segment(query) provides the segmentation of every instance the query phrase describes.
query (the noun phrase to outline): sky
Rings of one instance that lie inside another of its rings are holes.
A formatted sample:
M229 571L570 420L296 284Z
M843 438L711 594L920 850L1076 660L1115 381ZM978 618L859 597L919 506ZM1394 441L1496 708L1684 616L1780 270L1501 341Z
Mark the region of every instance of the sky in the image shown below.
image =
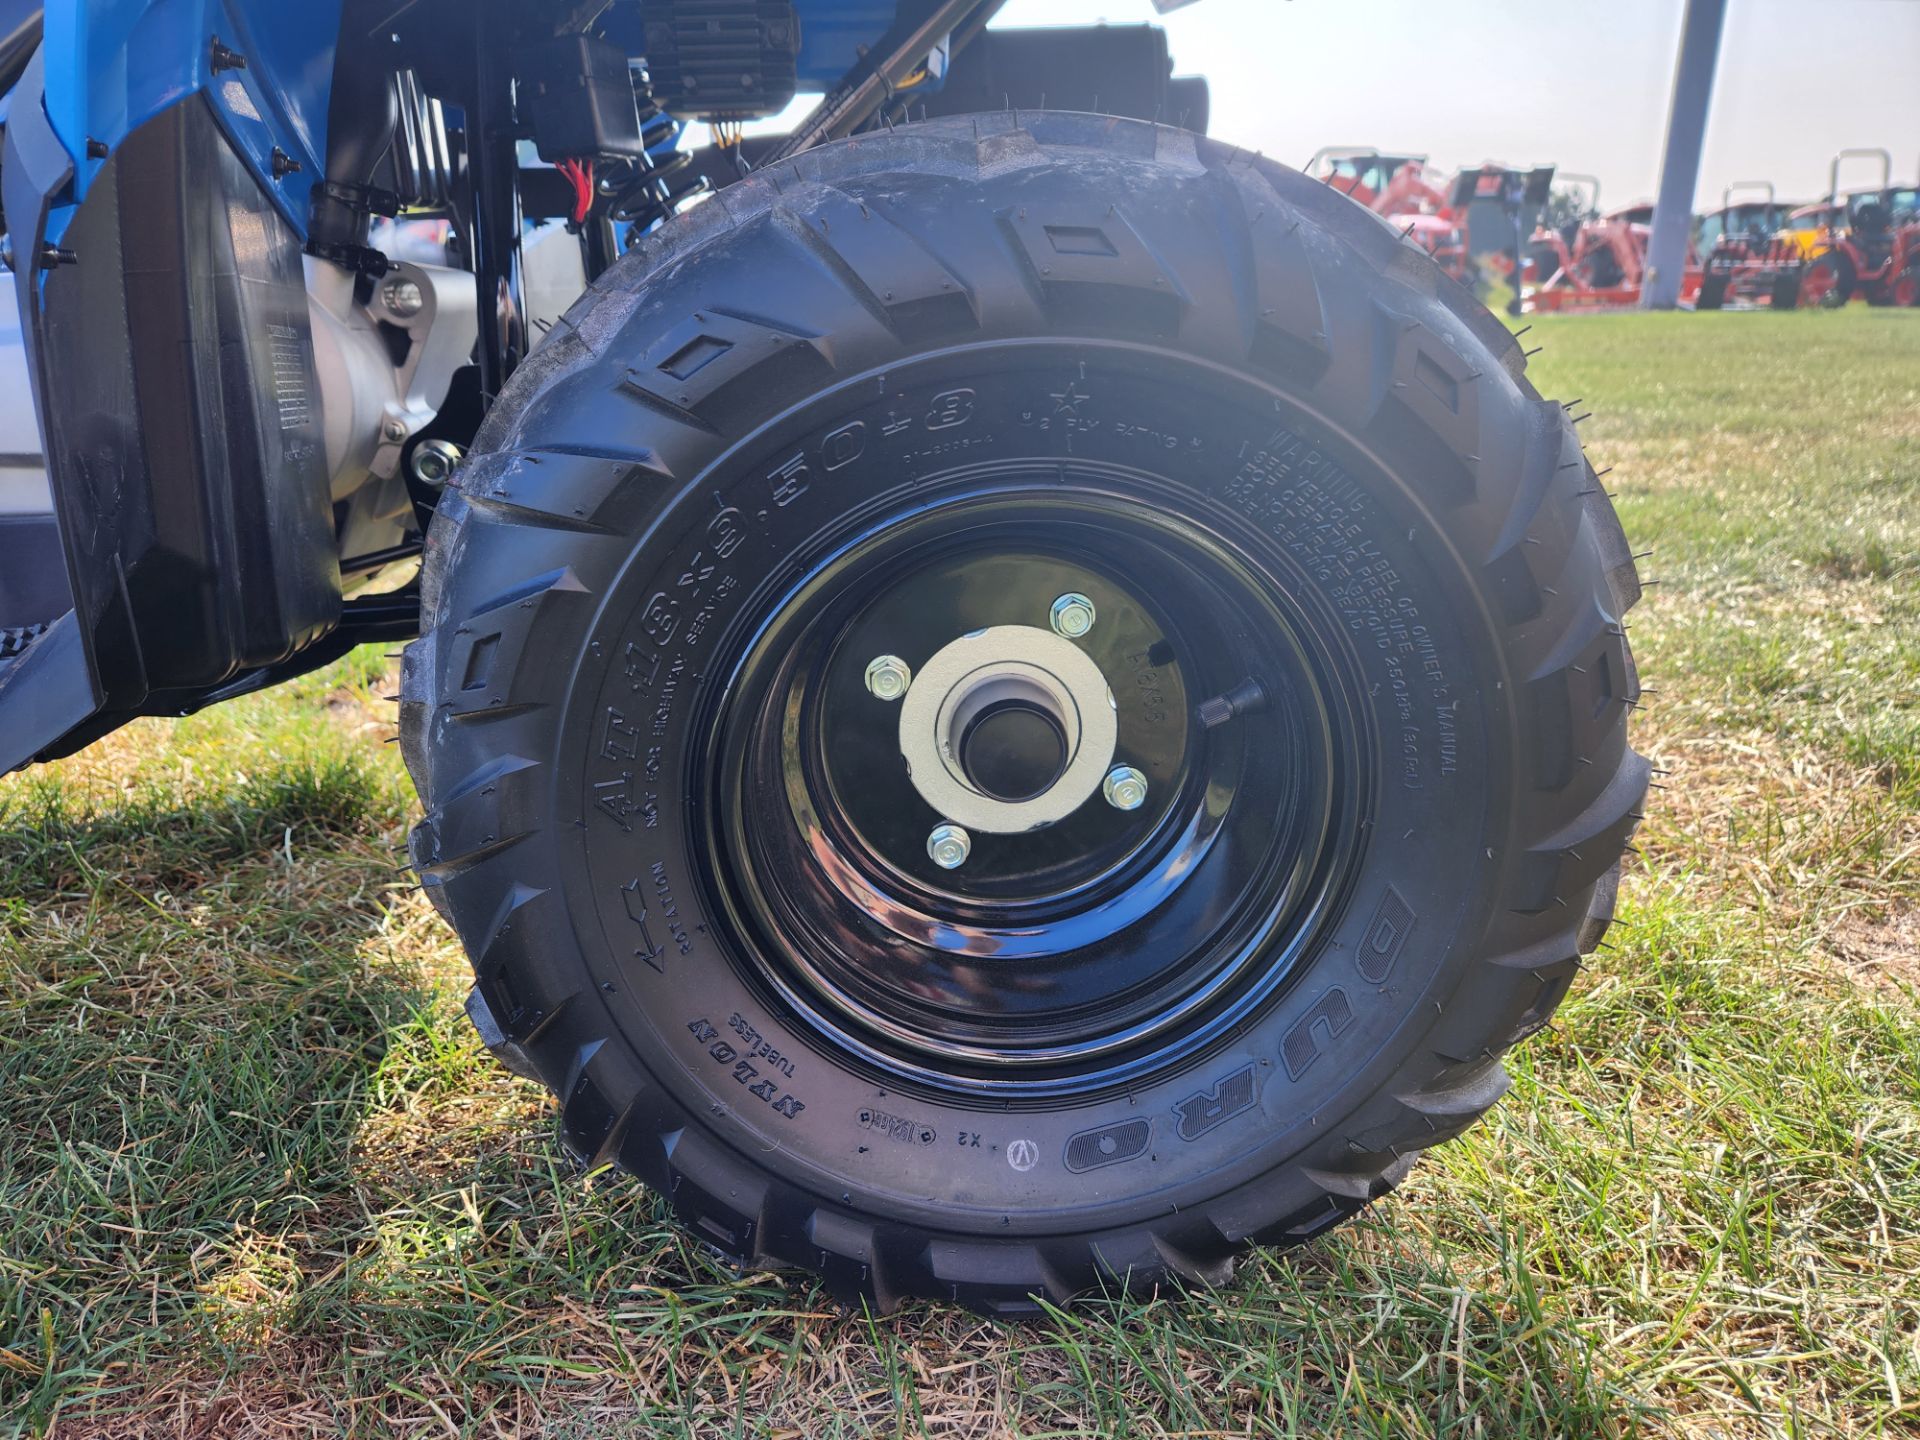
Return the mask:
M1605 208L1651 198L1656 190L1684 0L1202 0L1160 18L1149 0L1010 0L997 25L1155 22L1165 26L1179 73L1206 75L1213 91L1211 133L1299 166L1324 145L1368 146L1428 155L1446 171L1494 158L1522 166L1544 163L1600 177ZM1730 0L1695 208L1717 208L1726 184L1771 179L1783 199L1811 199L1825 193L1831 156L1842 147L1885 147L1893 152L1895 180L1912 183L1920 166L1920 0ZM1842 188L1878 182L1874 166L1844 170Z

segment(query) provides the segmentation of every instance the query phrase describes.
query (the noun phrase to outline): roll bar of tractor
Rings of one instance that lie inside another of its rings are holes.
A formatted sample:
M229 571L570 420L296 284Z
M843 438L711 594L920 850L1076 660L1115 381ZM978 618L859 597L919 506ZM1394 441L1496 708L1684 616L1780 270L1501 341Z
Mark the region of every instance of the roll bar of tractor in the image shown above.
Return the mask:
M1601 183L1597 176L1575 172L1560 172L1554 177L1555 183L1589 192L1585 213L1595 218L1602 214L1600 205Z
M1309 161L1304 174L1314 175L1323 162L1360 161L1393 162L1394 172L1408 164L1426 165L1431 157L1426 154L1386 151L1374 146L1327 146L1317 151Z
M1770 181L1737 180L1729 184L1723 192L1723 200L1722 215L1729 214L1734 207L1733 196L1738 190L1762 190L1765 196L1763 203L1770 208L1776 204L1776 186Z
M1316 172L1323 160L1330 160L1352 159L1377 155L1381 153L1378 147L1366 146L1326 146L1315 152L1307 164L1304 172L1311 176Z
M1854 148L1840 150L1833 159L1830 174L1829 203L1837 206L1841 203L1840 175L1843 162L1852 159L1878 159L1881 171L1881 180L1878 189L1883 193L1892 187L1892 164L1890 151L1883 148Z

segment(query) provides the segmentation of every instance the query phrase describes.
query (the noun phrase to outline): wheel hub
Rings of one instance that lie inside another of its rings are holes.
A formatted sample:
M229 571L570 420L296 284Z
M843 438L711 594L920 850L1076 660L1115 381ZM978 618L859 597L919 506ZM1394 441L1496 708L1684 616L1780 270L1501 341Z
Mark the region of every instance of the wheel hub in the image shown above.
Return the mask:
M1034 626L1000 625L961 635L931 657L906 695L899 717L899 747L916 792L939 815L972 831L1006 835L1042 829L1064 820L1098 791L1113 758L1118 736L1115 699L1100 666L1069 639Z
M990 705L969 725L961 741L960 759L963 771L984 794L1014 804L1040 796L1061 777L1069 755L1064 727L1049 708L1010 698Z
M708 753L716 892L747 971L771 1005L798 1012L837 1048L901 1082L983 1094L1038 1093L1100 1075L1113 1084L1175 1064L1284 986L1357 849L1361 799L1345 666L1306 638L1336 630L1293 609L1298 588L1245 562L1236 544L1176 516L1132 475L1087 476L1083 490L1031 486L1017 467L873 521L778 599L734 667Z

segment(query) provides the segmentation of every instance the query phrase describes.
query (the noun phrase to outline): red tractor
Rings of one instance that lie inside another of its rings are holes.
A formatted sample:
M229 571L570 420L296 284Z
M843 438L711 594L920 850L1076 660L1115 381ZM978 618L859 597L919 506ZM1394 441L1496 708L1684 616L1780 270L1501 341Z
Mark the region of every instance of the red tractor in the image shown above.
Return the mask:
M1375 147L1328 147L1315 154L1307 170L1397 225L1425 248L1448 273L1465 284L1473 282L1464 217L1457 216L1447 197L1430 176L1427 156L1384 152Z
M1775 309L1807 308L1838 309L1857 296L1876 306L1920 306L1920 187L1892 185L1890 155L1881 149L1843 150L1832 163L1828 198L1793 211L1770 243L1724 265L1726 295L1767 296ZM1879 185L1843 193L1839 187L1843 164L1861 158L1878 164Z
M1844 152L1834 162L1830 202L1836 210L1799 279L1796 301L1802 307L1837 309L1858 295L1874 306L1916 307L1920 300L1920 187L1892 185L1890 155L1884 151ZM1872 155L1880 161L1882 185L1840 198L1837 183L1842 158L1860 154Z
M1543 280L1531 299L1537 312L1630 308L1638 305L1647 270L1647 251L1654 209L1649 201L1617 210L1582 223L1557 272ZM1696 298L1702 279L1697 257L1690 251L1680 293L1683 304Z
M1798 208L1797 203L1778 200L1774 185L1769 181L1735 181L1725 189L1721 210L1703 215L1697 222L1694 239L1696 249L1708 254L1724 245L1730 248L1752 248L1763 245L1782 227L1788 215ZM1746 197L1736 201L1736 194Z
M1768 278L1778 268L1783 246L1791 242L1781 239L1781 232L1808 208L1777 200L1772 182L1739 181L1726 188L1721 211L1704 219L1696 239L1696 248L1707 249L1696 309L1719 310L1732 300L1755 304L1774 302L1781 291ZM1736 203L1735 194L1748 196Z

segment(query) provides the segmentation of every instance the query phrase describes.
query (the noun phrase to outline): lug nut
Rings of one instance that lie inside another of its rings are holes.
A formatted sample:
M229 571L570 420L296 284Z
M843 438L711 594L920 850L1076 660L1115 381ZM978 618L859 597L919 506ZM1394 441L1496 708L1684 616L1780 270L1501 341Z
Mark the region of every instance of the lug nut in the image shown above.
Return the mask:
M870 693L880 700L891 702L903 698L911 685L912 671L905 661L893 655L883 655L870 662L865 673L865 684Z
M1144 804L1148 791L1148 781L1141 771L1131 766L1119 766L1112 769L1104 779L1102 789L1105 800L1115 808L1124 811L1136 810Z
M944 869L953 870L964 864L970 854L971 844L970 837L964 829L952 824L941 824L933 829L928 838L927 851L934 863Z
M1093 603L1087 596L1076 592L1069 592L1058 597L1052 604L1049 617L1051 628L1065 638L1076 639L1086 636L1094 625L1096 613Z

